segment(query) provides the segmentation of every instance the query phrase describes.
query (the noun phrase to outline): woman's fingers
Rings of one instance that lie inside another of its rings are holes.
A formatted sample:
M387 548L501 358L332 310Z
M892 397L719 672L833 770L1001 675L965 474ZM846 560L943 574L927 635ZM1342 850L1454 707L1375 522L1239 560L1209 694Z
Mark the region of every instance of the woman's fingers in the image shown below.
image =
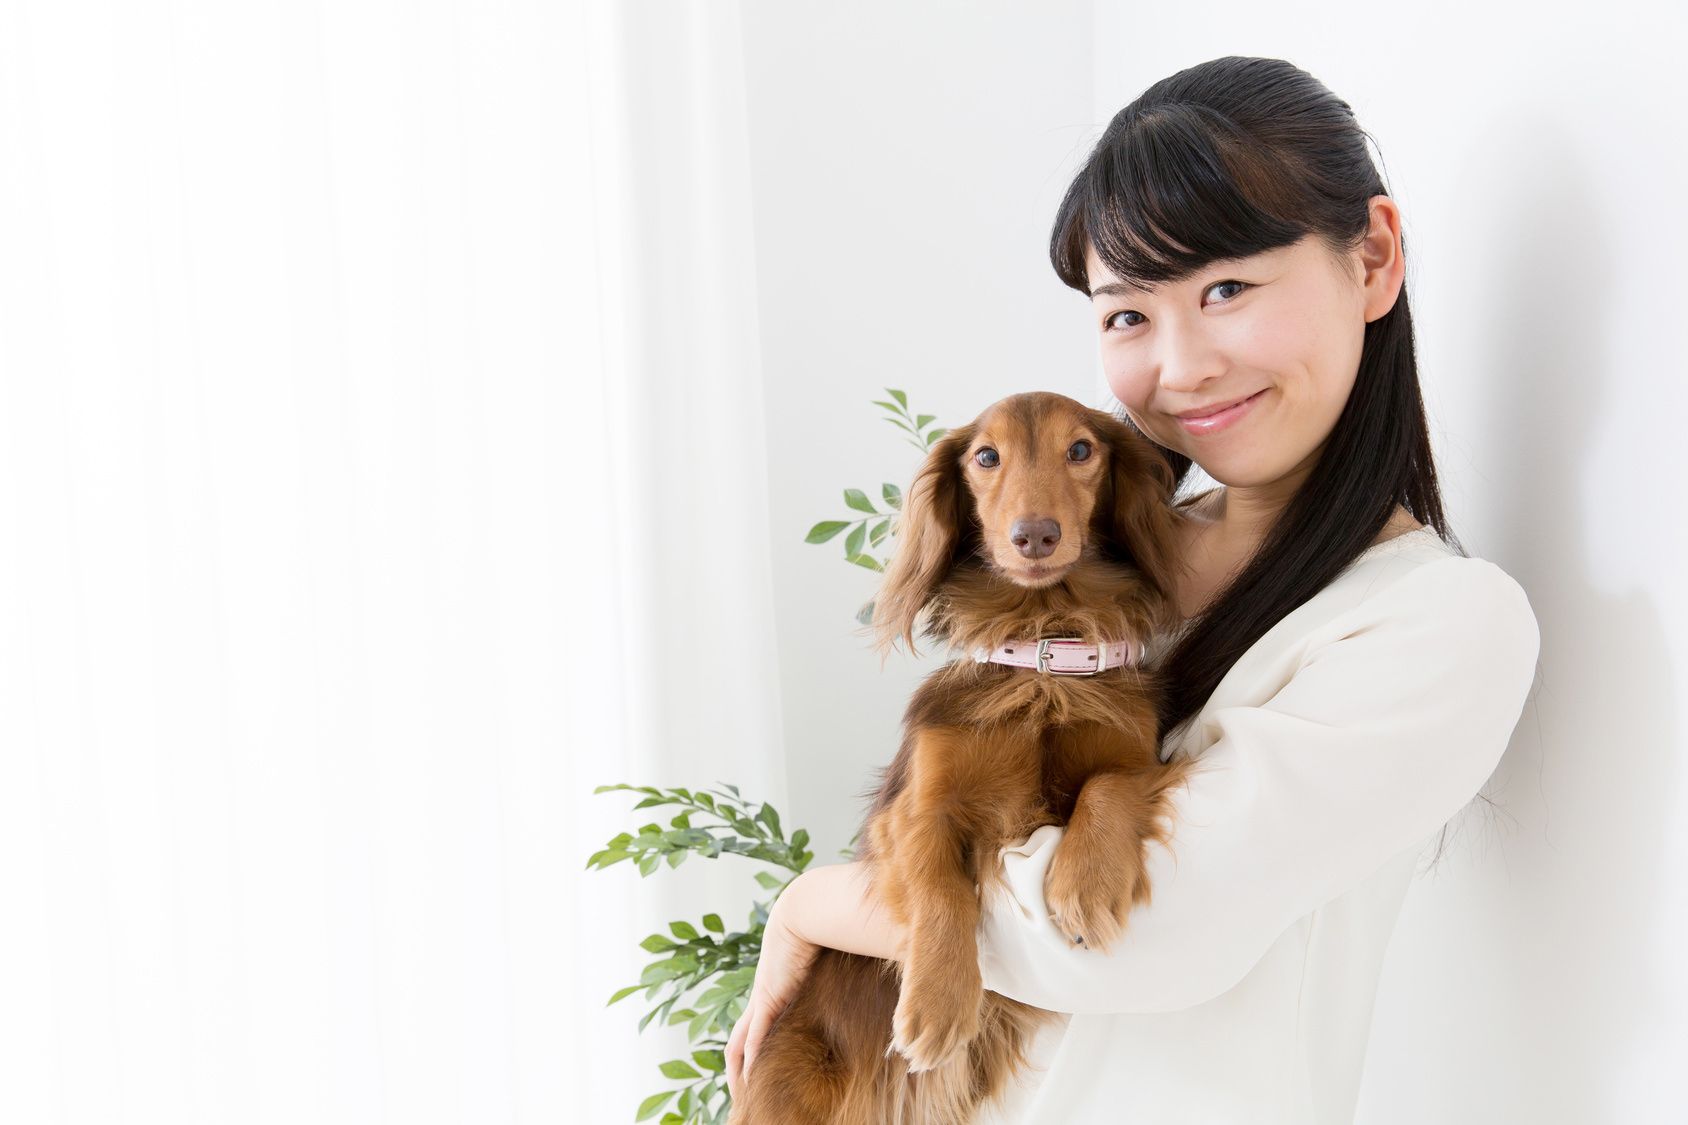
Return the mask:
M745 1054L743 1068L743 1078L747 1082L767 1026L767 1010L765 1005L756 1004L750 1016L750 1023L745 1044Z
M741 1099L743 1088L747 1083L753 1062L769 1021L767 1005L753 995L748 1007L735 1024L729 1038L725 1054L727 1078L730 1098L736 1103Z
M725 1054L728 1087L730 1096L735 1103L740 1100L740 1075L742 1063L744 1038L748 1028L748 1018L741 1013L741 1018L736 1022L730 1035Z

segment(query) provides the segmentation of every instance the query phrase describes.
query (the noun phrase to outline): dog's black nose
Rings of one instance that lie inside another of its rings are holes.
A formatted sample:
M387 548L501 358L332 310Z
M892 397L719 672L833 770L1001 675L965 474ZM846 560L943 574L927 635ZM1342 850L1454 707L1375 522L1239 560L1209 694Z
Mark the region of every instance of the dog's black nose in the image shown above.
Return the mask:
M1039 559L1052 554L1062 535L1059 524L1055 519L1027 519L1016 521L1010 528L1010 539L1022 555L1029 559Z

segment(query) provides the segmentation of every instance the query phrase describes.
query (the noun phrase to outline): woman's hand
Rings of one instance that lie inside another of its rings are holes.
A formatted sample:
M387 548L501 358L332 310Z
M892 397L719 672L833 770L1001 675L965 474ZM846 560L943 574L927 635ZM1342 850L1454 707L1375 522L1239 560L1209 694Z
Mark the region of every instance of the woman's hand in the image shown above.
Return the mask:
M790 1003L821 947L801 937L789 923L795 916L801 884L808 873L803 873L787 886L775 903L764 926L761 946L749 1002L732 1030L725 1054L729 1092L734 1102L738 1101L763 1038L775 1017Z

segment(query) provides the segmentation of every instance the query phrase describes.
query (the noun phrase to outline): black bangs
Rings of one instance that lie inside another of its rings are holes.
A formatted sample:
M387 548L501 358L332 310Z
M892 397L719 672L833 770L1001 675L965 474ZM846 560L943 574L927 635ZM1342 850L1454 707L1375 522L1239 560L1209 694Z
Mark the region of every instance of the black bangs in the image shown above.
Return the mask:
M1217 261L1245 257L1298 242L1309 230L1285 217L1306 210L1306 202L1295 197L1293 170L1246 140L1227 119L1202 105L1168 104L1134 114L1124 110L1112 121L1062 203L1051 239L1051 261L1064 284L1089 296L1086 257L1089 245L1114 275L1148 292Z

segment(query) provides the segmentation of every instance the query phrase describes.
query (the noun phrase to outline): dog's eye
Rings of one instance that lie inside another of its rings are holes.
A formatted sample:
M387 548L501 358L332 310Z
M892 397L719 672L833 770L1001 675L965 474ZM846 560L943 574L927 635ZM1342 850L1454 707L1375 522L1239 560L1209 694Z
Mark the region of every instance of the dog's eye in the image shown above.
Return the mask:
M983 447L975 453L975 462L985 468L996 467L1000 459L997 451L993 448Z
M1083 440L1079 440L1069 447L1068 455L1070 460L1081 462L1088 459L1091 453L1090 442Z

